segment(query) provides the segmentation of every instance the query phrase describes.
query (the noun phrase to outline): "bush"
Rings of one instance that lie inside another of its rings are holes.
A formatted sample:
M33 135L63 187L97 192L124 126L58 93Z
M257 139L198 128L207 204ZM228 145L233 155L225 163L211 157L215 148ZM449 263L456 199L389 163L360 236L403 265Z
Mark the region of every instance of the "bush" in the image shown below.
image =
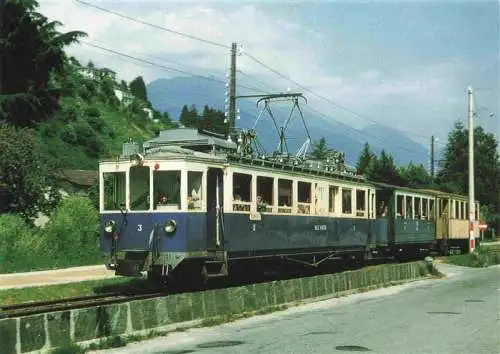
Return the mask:
M105 121L102 118L93 116L89 116L87 119L88 124L95 130L102 133L106 125Z
M72 196L64 199L60 206L52 215L44 230L45 238L54 251L57 256L57 266L81 265L85 265L98 263L100 259L99 244L99 219L97 210L88 198Z
M27 224L25 220L20 215L14 214L1 214L0 219L0 273L18 272L49 267L53 257L53 252L40 233L38 228L34 228Z
M100 117L101 115L101 114L98 108L94 107L87 107L85 110L85 115L89 117Z
M70 144L72 144L76 143L78 139L74 127L70 124L65 124L60 135L61 139L66 142Z
M100 138L94 131L88 123L80 120L75 123L74 127L77 137L78 141L78 145L82 146L88 156L93 157L98 157L104 152L105 146L103 142Z

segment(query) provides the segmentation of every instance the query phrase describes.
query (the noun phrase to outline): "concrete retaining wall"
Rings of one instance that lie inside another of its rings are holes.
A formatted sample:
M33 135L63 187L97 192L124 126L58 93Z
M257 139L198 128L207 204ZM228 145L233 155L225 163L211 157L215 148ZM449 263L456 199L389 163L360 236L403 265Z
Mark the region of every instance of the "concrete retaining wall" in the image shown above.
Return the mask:
M172 325L179 327L189 321L200 320L223 315L240 314L286 304L294 304L312 299L316 300L344 295L353 291L366 290L405 281L418 279L428 275L434 269L425 262L382 265L349 272L243 286L241 287L173 295L160 298L132 301L127 303L49 313L18 318L0 320L0 354L23 353L41 350L64 345L70 342L83 342L95 339L119 335L126 335Z

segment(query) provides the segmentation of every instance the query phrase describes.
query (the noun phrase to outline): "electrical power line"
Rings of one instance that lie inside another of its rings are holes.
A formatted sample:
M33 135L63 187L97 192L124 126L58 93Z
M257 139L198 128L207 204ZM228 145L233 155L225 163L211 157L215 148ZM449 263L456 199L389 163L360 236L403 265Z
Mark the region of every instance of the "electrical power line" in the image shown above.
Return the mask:
M364 120L383 125L386 125L379 121L362 114L358 113L347 107L337 103L330 99L300 84L289 77L263 62L254 56L245 52L243 54L255 62L284 79L315 96L331 104ZM167 32L215 46L230 49L230 46L220 43L202 38L161 26L150 23L145 21L139 20L123 14L92 4L82 0L73 0L79 3L128 20L134 22L142 24L153 28L162 30ZM404 131L391 127L393 129L399 132L421 138L428 139L428 136L421 135Z
M121 17L128 20L158 29L191 39L200 41L205 43L224 48L230 49L230 46L205 39L174 30L161 26L153 24L140 20L134 18L99 6L80 0L73 0L86 6L88 6L113 15Z
M186 75L203 78L212 81L220 83L225 83L224 81L219 79L204 75L200 75L189 71L182 70L172 67L164 65L148 60L140 58L112 49L108 48L83 40L79 40L80 43L102 50L106 52L142 63L157 67L164 70L180 73ZM239 84L239 87L247 89L251 91L262 93L268 93L256 88L251 86Z
M367 116L358 113L342 105L341 105L326 97L317 93L310 89L302 85L281 72L266 64L251 54L244 52L243 54L255 62L284 79L295 85L303 90L308 92L315 96L328 102L333 105L346 111L362 119L370 121L377 124L386 125ZM168 28L132 18L132 17L110 10L101 7L81 0L75 0L76 2L99 10L128 20L184 37L227 49L230 49L230 46L201 38L196 36L190 35L183 32L173 30ZM330 117L330 119L360 134L383 142L387 144L387 141L381 139L358 130ZM428 137L421 135L410 133L392 127L390 128L405 134L427 139ZM222 81L201 75L201 77L211 80L220 82ZM166 70L173 70L178 72L187 73L186 71L170 68ZM393 146L405 151L412 152L405 148L393 145ZM147 61L143 61L155 66L158 66L158 64ZM137 59L125 54L123 55L133 59ZM249 88L242 85L238 85L241 87ZM255 88L251 88L250 89L255 90ZM116 52L114 53L120 55Z

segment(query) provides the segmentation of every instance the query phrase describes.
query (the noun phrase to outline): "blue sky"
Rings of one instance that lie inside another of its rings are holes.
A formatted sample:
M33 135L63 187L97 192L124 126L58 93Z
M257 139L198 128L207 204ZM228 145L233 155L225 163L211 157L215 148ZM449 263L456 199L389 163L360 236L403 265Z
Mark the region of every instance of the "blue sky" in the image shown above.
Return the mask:
M465 120L467 113L467 85L475 88L480 117L478 123L498 137L500 129L499 88L500 75L499 66L499 1L379 1L367 2L311 1L307 2L249 1L216 2L130 1L88 1L94 4L152 23L228 45L233 41L241 43L245 51L315 92L368 118L363 119L309 93L309 106L323 114L326 120L335 119L359 128L376 121L399 129L426 146L433 133L444 143L455 119ZM79 4L71 0L40 0L42 13L65 23L65 29L82 29L90 35L87 41L163 64L199 73L223 75L228 65L228 55L225 49L198 42L128 21ZM126 81L142 74L147 81L177 75L104 53L94 48L82 45L71 49L72 53L83 60L92 59L96 64L112 68ZM279 91L297 87L241 55L238 63L241 70L253 79L252 85L268 90L261 82Z

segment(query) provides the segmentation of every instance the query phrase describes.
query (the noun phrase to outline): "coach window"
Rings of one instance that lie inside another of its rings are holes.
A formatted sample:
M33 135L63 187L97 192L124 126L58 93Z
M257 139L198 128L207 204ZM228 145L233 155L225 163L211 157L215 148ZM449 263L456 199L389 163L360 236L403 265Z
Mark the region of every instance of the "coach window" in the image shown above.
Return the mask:
M443 201L442 209L443 207L443 212L447 217L451 219L452 217L452 211L453 213L452 205L452 201L451 199L447 199Z
M405 218L408 219L413 219L413 197L409 196L406 196L406 201Z
M126 206L125 204L126 180L126 172L113 172L111 173L103 173L104 186L103 205L104 210L124 210Z
M420 219L422 214L421 211L421 198L417 197L414 197L413 209L414 211L414 218L416 219Z
M154 209L166 211L179 210L181 207L180 191L181 185L181 171L153 171L154 201Z
M297 210L299 214L309 214L310 212L311 196L311 183L303 182L298 181L298 186L298 210Z
M462 219L464 219L464 220L468 218L468 214L466 208L467 203L466 202L462 202Z
M335 201L338 194L338 187L336 186L329 186L329 213L334 213L335 211Z
M457 201L453 201L454 207L454 218L456 219L460 219L460 213L459 209L460 211L459 202Z
M342 188L342 213L345 214L352 214L352 190L350 189L346 189Z
M404 212L404 205L405 207L404 200L404 196L400 195L397 195L396 202L396 217L399 218L404 218L405 213Z
M257 212L272 212L272 205L274 205L274 195L273 191L274 183L274 178L270 177L257 176Z
M290 180L278 179L278 213L292 213L293 193L293 182Z
M247 174L233 173L233 211L240 211L249 212L251 203L251 184L252 176Z
M188 204L188 210L202 210L202 203L203 197L202 192L202 188L203 172L188 171L188 198L187 196Z
M423 198L422 201L422 219L427 220L428 218L428 201L430 201L426 198Z
M366 191L364 190L356 190L356 215L359 216L365 216L366 208Z
M435 211L436 213L435 206L435 201L432 199L430 199L429 202L429 220L434 220L435 218Z

